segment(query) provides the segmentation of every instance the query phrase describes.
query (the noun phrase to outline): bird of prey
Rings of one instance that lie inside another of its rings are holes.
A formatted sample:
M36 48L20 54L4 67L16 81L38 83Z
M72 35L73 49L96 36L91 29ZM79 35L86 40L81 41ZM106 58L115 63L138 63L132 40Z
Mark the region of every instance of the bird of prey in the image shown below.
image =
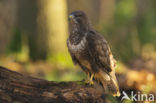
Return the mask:
M104 37L94 30L88 19L86 15L83 11L73 11L69 16L69 22L70 34L67 40L67 42L68 50L71 56L74 63L74 64L78 64L89 77L91 82L89 83L93 83L95 82L103 87L103 90L105 94L111 94L114 96L120 96L119 88L118 85L115 74L115 59L114 59L109 46L107 42L104 38Z

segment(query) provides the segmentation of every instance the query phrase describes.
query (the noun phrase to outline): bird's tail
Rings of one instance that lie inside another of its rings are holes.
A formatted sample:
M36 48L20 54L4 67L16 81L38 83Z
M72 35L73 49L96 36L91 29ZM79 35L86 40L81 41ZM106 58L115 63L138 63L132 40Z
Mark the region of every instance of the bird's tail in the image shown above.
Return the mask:
M98 84L102 85L104 92L105 93L109 93L113 95L114 96L120 96L120 94L118 84L116 78L115 73L111 72L113 73L109 73L111 74L109 75L106 73L102 71L98 71L100 72L95 73L94 78Z

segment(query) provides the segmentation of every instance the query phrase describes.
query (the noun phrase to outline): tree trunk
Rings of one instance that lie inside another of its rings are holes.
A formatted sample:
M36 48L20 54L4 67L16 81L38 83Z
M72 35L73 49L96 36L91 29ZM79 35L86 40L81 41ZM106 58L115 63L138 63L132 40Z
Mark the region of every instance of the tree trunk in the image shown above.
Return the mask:
M50 56L54 54L60 53L64 53L67 50L66 45L66 41L68 33L68 28L67 9L66 0L40 0L40 4L44 5L43 6L43 10L44 8L42 15L44 12L45 18L46 16L47 33L48 39L47 37L48 47L48 53Z
M7 49L12 38L13 31L15 28L14 29L16 20L17 2L17 0L0 0L0 48L1 46L0 51L0 55L2 55Z
M20 30L23 33L21 34L23 38L28 37L28 41L27 40L26 43L28 42L29 49L29 55L32 60L42 59L46 59L47 49L47 33L46 28L47 28L45 24L45 16L43 11L43 7L40 3L40 0L18 0L18 17L17 26Z

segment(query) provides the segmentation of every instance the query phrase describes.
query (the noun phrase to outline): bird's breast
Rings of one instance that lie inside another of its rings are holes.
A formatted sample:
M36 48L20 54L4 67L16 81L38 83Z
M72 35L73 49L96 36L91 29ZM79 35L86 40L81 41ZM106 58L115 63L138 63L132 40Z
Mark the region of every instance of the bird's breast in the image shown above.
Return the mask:
M88 60L88 55L89 57L87 47L87 42L86 37L83 37L83 38L79 43L75 45L76 44L72 44L68 39L68 48L71 53L79 60L80 64L87 68L88 70L86 71L91 71L91 66Z
M80 54L85 51L87 42L85 36L79 43L75 45L76 44L72 44L68 39L68 46L70 51L75 54Z

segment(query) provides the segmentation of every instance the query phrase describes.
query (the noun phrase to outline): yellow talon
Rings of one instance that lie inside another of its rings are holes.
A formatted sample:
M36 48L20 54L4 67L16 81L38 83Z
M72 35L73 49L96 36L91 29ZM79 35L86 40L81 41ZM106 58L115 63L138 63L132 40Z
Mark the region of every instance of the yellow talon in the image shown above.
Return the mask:
M94 74L91 74L91 76L90 80L93 81Z
M90 78L89 74L88 72L88 80L87 80L84 82L90 85L93 85L94 84L93 80L94 74L93 75L92 73Z
M90 81L90 85L93 85L94 84L93 80L94 74L91 74Z

